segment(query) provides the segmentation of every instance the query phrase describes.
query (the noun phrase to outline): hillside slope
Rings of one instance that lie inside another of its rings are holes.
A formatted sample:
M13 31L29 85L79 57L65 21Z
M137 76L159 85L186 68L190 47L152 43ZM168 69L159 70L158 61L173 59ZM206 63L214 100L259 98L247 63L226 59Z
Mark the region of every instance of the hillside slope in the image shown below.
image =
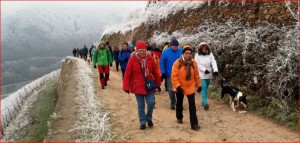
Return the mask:
M270 118L275 118L281 123L285 123L287 116L293 114L293 122L297 123L298 106L299 94L299 64L299 60L298 55L299 51L298 36L298 2L280 1L254 2L193 2L159 2L151 4L143 11L139 11L129 23L122 24L118 27L112 27L104 32L102 39L110 41L111 45L121 47L121 43L127 41L135 43L138 39L153 43L162 48L164 43L174 38L178 39L180 46L187 44L191 44L196 54L199 43L206 42L212 47L212 51L216 58L219 70L220 76L225 78L233 85L238 87L251 98L255 98L259 103L254 105L256 110L263 108L274 108L274 112L279 112L283 114L279 117L274 114L266 115Z

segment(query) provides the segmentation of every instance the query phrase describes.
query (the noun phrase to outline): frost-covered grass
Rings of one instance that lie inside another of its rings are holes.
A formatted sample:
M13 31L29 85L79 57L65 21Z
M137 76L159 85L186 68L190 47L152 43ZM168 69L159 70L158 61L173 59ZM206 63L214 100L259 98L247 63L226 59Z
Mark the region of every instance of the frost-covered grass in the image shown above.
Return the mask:
M267 80L268 90L278 98L294 98L297 93L298 82L298 31L297 27L292 28L284 27L279 27L273 24L265 23L263 26L251 27L238 22L229 21L224 24L207 22L200 25L199 27L195 28L193 33L188 33L182 30L175 31L169 35L168 32L160 32L156 31L150 39L151 42L161 45L167 41L169 41L173 38L178 39L182 46L186 44L192 45L197 50L199 42L207 42L212 46L217 57L221 53L230 53L230 56L239 57L241 61L223 61L222 64L226 64L225 71L228 66L237 64L246 67L254 67L256 69L247 74L254 76L247 79L250 81L243 81L246 83L251 83L254 77L260 77L259 82L263 79Z
M75 109L78 113L78 119L75 123L73 127L69 132L76 132L79 136L76 142L107 142L112 140L113 136L110 131L111 126L109 120L108 113L104 112L102 108L102 105L98 96L94 92L93 78L93 73L91 69L87 63L83 60L76 58L68 57L64 60L77 60L77 70L78 68L76 80L78 80L77 91L76 95L75 100L77 104Z
M41 91L37 97L37 102L33 103L33 107L29 112L29 114L33 121L29 128L22 132L27 133L24 135L23 133L20 139L16 140L17 142L21 141L22 142L43 142L44 138L47 133L49 126L48 128L47 123L50 119L50 116L53 112L54 111L57 99L56 90L57 84L57 80L53 80L55 81L52 81L42 90Z
M30 83L25 86L17 91L13 93L1 101L2 131L3 137L3 141L13 141L19 138L22 133L23 132L18 132L27 128L26 127L31 124L32 120L30 113L33 107L32 107L34 103L37 99L37 97L42 88L46 84L50 81L59 76L60 70L57 70L45 75Z
M152 25L161 20L166 18L170 15L173 15L181 11L186 12L191 9L193 9L197 8L206 2L200 1L172 1L166 2L168 1L164 1L162 2L152 3L147 7L144 9L134 9L128 13L126 18L124 22L117 26L109 27L104 31L101 37L104 35L109 34L107 35L120 32L123 34L132 31L143 23L148 25Z

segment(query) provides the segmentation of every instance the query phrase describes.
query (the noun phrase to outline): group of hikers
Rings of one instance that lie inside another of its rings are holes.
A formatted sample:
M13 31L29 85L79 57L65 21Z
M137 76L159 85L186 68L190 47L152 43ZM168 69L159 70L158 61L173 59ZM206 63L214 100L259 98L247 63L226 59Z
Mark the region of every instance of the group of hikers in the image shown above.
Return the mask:
M179 124L183 124L183 116L182 112L183 108L183 100L185 95L188 99L190 120L191 130L198 130L200 129L196 113L195 96L195 91L201 93L202 101L202 105L206 111L209 109L207 98L207 94L210 81L213 76L218 76L218 67L215 59L208 44L204 42L200 43L197 48L195 56L193 58L193 49L191 45L185 45L179 48L179 42L174 38L171 42L166 42L163 49L158 48L155 44L148 45L150 44L147 42L139 41L133 45L133 43L129 44L126 42L122 43L122 47L121 51L116 45L112 51L108 43L102 40L97 48L94 47L94 52L90 53L90 57L93 57L93 66L98 69L100 77L100 83L103 90L109 80L109 65L111 68L113 60L115 62L116 70L119 71L119 64L121 68L123 83L123 92L135 94L138 108L138 113L140 124L140 129L145 129L147 122L149 127L153 127L152 116L155 103L155 91L162 92L160 87L163 80L165 80L165 88L169 95L170 99L170 110L176 110L176 117ZM145 100L147 104L147 112L145 112Z

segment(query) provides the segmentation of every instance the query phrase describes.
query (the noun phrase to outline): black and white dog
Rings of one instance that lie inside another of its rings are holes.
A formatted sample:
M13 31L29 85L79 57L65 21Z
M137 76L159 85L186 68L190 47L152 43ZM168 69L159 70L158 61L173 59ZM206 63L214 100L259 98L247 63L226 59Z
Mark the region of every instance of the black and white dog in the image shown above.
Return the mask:
M245 95L243 95L243 94L237 87L231 86L224 86L224 85L226 82L227 81L223 78L221 81L222 92L221 93L221 99L222 97L222 100L226 93L227 94L229 95L230 101L229 103L234 112L236 111L235 108L238 107L239 107L239 103L240 103L245 107L243 108L247 108L247 100ZM234 102L236 101L237 102L237 106L234 106Z

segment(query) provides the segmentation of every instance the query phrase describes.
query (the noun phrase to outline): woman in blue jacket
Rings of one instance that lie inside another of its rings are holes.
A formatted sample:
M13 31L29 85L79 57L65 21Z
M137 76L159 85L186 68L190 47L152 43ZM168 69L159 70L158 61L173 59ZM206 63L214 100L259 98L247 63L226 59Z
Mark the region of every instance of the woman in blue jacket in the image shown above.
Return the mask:
M118 59L120 63L121 67L122 75L122 79L124 78L124 74L128 63L128 61L131 55L131 52L128 47L128 43L126 42L125 41L122 45L122 50L119 52Z

